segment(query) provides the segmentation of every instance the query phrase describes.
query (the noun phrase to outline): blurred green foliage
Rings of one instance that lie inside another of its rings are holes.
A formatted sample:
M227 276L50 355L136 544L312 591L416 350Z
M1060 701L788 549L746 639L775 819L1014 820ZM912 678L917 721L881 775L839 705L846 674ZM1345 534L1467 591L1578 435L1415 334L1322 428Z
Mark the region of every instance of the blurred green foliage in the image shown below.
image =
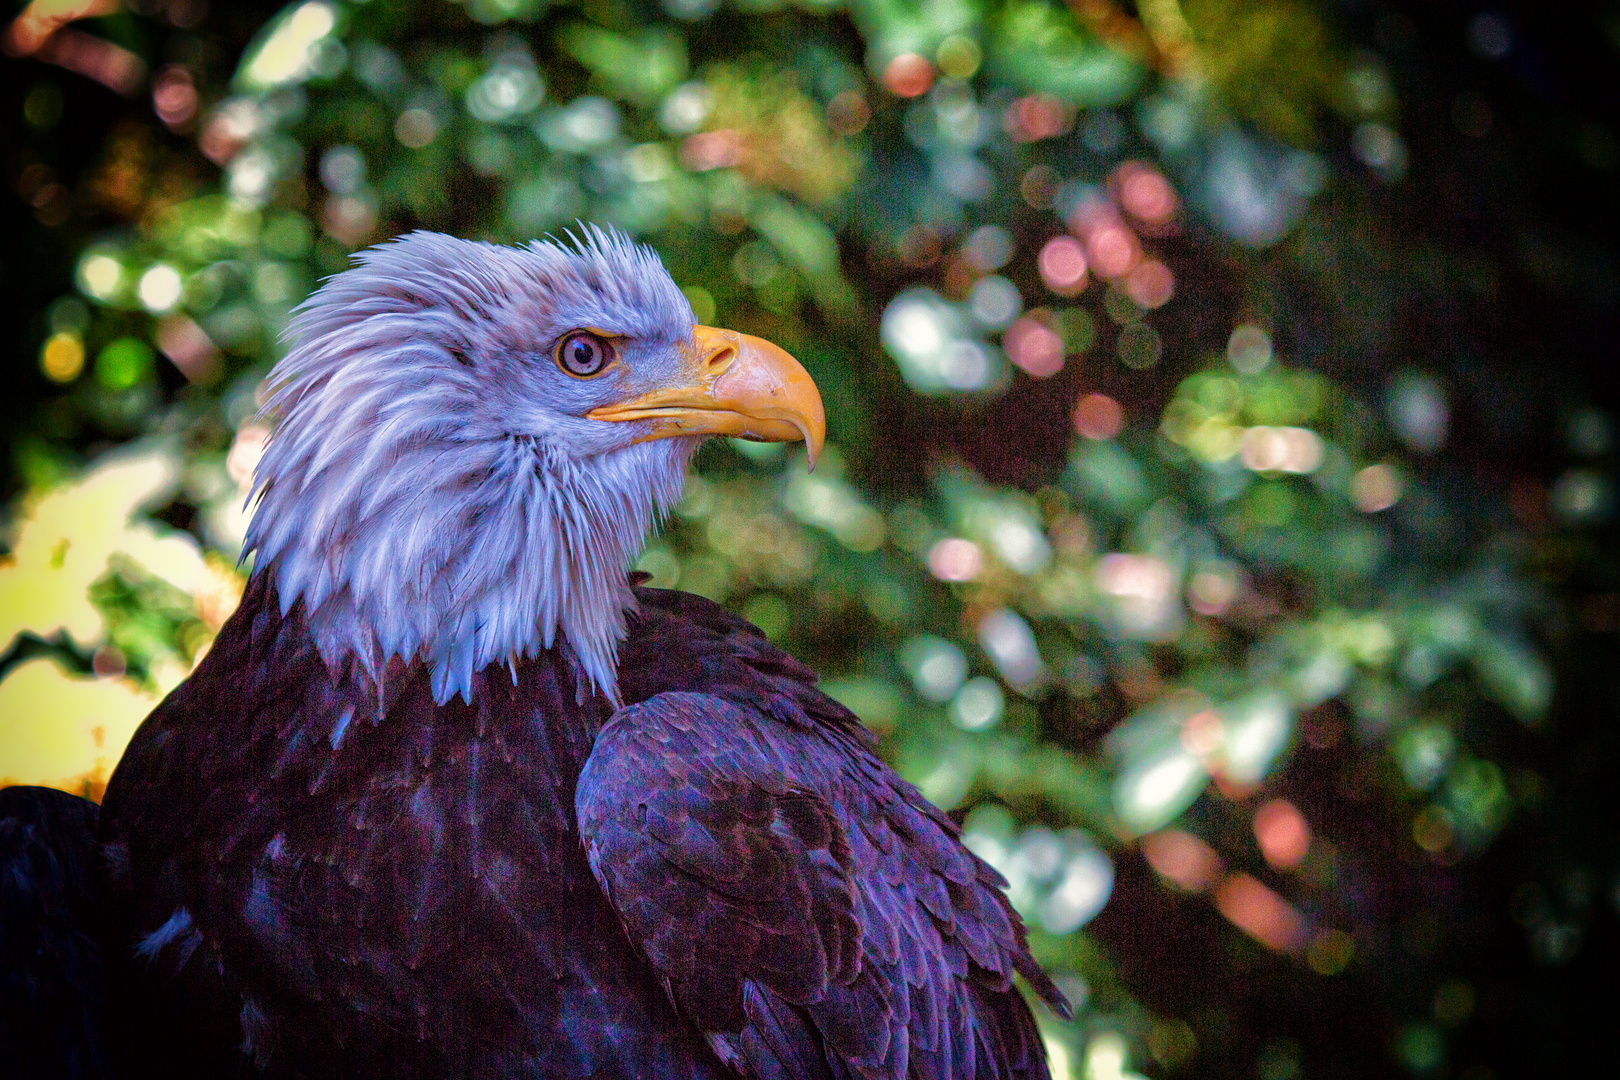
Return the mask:
M1331 980L1356 964L1375 980L1403 977L1382 948L1404 916L1356 897L1368 872L1358 844L1447 868L1477 856L1538 792L1536 777L1501 759L1502 746L1547 724L1555 686L1540 640L1552 599L1537 583L1528 539L1499 516L1478 529L1421 479L1447 434L1448 403L1436 379L1413 368L1379 401L1291 363L1271 279L1280 261L1332 283L1331 350L1352 355L1385 325L1377 286L1357 273L1367 234L1358 213L1318 207L1328 185L1391 185L1408 167L1391 76L1374 55L1347 46L1315 6L1293 2L1045 0L669 0L295 2L267 21L223 79L157 109L188 149L124 128L108 143L96 182L127 218L78 253L76 291L49 308L40 364L61 388L21 462L30 489L69 483L74 448L136 440L181 476L161 516L225 557L239 551L247 477L263 437L254 402L292 308L358 247L418 227L513 243L597 220L654 243L701 318L771 337L800 356L824 390L832 442L816 473L782 447L726 442L706 447L684 502L639 563L655 583L721 599L824 673L826 689L863 717L898 767L940 805L964 813L967 841L1005 873L1044 961L1081 1006L1073 1023L1043 1016L1061 1076L1186 1069L1225 1046L1219 1001L1181 1016L1143 1006L1086 926L1144 853L1160 889L1226 917L1219 932L1242 968L1262 945L1303 979ZM93 640L34 633L82 667L109 649L137 677L204 649L219 609L116 554L87 589L105 627ZM1302 818L1277 785L1301 753L1349 753L1348 784L1379 796L1378 840ZM1571 543L1609 511L1611 475L1596 465L1563 482ZM1378 1052L1418 1070L1446 1048L1426 1012L1394 1006L1406 1032ZM1210 321L1208 250L1229 263L1241 298ZM1262 1074L1297 1076L1298 1049L1269 1041ZM1354 164L1327 149L1350 129Z

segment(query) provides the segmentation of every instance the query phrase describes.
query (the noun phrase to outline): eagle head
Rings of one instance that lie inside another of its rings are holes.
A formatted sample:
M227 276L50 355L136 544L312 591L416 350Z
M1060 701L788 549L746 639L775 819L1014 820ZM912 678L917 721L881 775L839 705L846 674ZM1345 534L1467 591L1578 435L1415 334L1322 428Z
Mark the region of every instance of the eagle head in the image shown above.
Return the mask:
M495 663L515 664L564 638L595 689L616 700L616 652L633 599L626 575L654 522L679 498L686 466L703 437L720 434L775 441L805 441L812 462L824 439L824 409L812 380L790 355L762 339L700 325L655 253L618 233L586 226L582 237L507 247L419 231L360 253L353 267L330 278L298 308L286 334L292 348L271 373L265 411L275 429L255 476L255 509L245 545L259 573L272 575L284 616L300 600L321 656L330 667L351 659L374 680L391 658L428 663L436 699L471 698L474 674Z

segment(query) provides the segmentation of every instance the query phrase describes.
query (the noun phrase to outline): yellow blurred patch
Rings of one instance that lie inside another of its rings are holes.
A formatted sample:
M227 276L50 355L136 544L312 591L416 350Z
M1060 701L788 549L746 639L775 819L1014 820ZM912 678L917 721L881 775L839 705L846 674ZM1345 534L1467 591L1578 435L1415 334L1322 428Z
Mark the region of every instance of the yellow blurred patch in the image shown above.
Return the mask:
M129 556L153 574L194 595L216 586L220 574L210 569L192 537L134 518L138 510L161 500L176 483L178 468L173 456L160 451L118 456L105 461L76 481L29 499L14 529L11 554L0 561L0 650L22 632L32 632L45 639L62 629L83 646L101 639L103 620L89 599L89 586L107 571L108 558L115 553Z
M82 341L76 334L69 332L60 332L48 339L41 350L41 369L54 382L65 383L74 380L83 370L85 355Z
M43 785L99 799L111 773L137 727L159 700L120 679L80 677L68 674L53 661L42 658L19 664L0 683L0 787L16 784Z
M132 558L141 568L195 597L206 630L215 632L239 600L241 580L223 560L208 561L191 536L139 518L140 509L159 503L175 488L179 469L173 454L160 448L110 456L73 482L26 498L9 530L10 554L0 560L0 651L25 632L49 640L62 631L87 650L106 640L106 628L89 595L91 584L108 572L109 557ZM46 785L97 799L134 731L159 698L125 679L71 676L50 659L39 658L14 667L0 683L0 786L19 783ZM187 674L185 666L173 660L154 663L150 675L158 690L169 690Z

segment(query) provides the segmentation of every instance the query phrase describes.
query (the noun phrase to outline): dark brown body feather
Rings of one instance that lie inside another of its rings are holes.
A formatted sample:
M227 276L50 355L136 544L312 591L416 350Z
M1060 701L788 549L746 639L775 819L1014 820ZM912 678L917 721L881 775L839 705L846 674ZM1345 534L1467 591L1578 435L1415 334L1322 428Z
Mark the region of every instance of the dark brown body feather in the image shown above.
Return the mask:
M96 840L98 806L88 800L51 789L18 786L0 790L0 1074L10 1080L101 1080L108 1074L104 1046L104 976L95 935L98 922L96 879L101 856Z
M880 762L854 717L814 689L810 673L718 607L684 594L637 590L642 607L620 656L621 712L581 692L567 647L479 675L471 703L434 704L425 670L395 664L379 688L326 670L295 607L286 617L260 574L203 663L139 730L109 787L100 823L110 862L106 909L119 913L106 936L117 1046L130 1072L187 1075L556 1077L847 1077L1045 1076L1039 1038L1011 976L1020 971L1048 1000L1060 1000L1030 959L995 872L962 849L949 822Z

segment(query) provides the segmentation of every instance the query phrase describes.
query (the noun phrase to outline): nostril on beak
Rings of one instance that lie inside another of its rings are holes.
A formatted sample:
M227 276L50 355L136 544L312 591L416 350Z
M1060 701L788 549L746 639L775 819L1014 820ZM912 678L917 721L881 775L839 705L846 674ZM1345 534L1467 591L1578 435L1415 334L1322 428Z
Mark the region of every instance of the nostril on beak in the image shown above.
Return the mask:
M717 377L725 373L733 365L739 353L734 345L728 345L714 351L705 359L704 366L705 373L712 377Z

